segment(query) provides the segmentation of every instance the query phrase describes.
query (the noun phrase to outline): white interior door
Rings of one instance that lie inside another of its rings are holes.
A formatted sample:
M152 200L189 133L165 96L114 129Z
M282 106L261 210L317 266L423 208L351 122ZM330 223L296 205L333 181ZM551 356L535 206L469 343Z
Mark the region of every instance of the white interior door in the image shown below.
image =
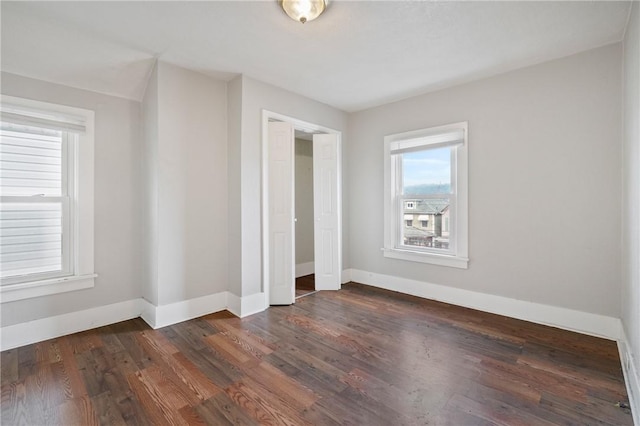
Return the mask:
M315 290L340 290L341 280L340 261L341 257L340 230L339 155L338 134L314 134L313 140L314 200L314 245L315 267Z
M269 305L289 305L295 302L295 274L294 255L295 251L294 210L294 129L290 123L282 122L269 122L268 149L268 173L269 249Z

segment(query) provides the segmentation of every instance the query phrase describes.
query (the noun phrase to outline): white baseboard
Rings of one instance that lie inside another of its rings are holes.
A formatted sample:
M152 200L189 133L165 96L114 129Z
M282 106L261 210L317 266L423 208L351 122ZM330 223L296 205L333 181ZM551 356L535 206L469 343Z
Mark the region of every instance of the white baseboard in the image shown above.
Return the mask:
M528 321L613 340L619 340L621 336L621 321L617 318L611 317L559 307L503 297L414 280L379 274L355 269L350 269L351 280L355 282L426 298Z
M217 293L161 306L155 306L147 301L143 301L143 307L140 316L154 329L160 328L223 310L227 307L227 291Z
M241 318L262 311L266 309L264 292L240 298L229 292L225 291L167 305L156 306L142 298L41 319L0 328L0 350L6 350L46 340L111 324L130 319L140 317L151 327L156 329L226 309Z
M296 278L308 275L314 274L315 270L315 263L316 262L313 261L304 263L298 264L296 264L295 269L295 276Z
M140 301L141 311L139 316L152 328L159 328L155 326L157 321L156 317L157 307L150 302L145 299L141 298Z
M341 284L345 284L351 281L352 281L351 276L351 269L346 269L342 271L341 278Z
M640 425L640 377L639 372L636 366L637 361L632 352L626 334L623 329L621 338L618 343L618 344L623 372L633 418L635 425Z
M263 311L268 307L265 297L265 293L258 293L248 296L240 297L230 292L227 292L227 309L235 315L241 318Z
M141 298L70 313L2 327L0 333L0 350L6 350L46 340L115 323L134 318L139 317L141 312Z

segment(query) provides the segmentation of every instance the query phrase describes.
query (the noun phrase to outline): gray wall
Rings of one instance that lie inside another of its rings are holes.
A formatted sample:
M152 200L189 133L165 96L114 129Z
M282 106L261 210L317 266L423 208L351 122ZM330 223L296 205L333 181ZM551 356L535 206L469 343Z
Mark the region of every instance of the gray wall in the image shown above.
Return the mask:
M227 207L228 217L233 219L228 222L228 290L234 294L238 295L242 294L241 236L242 230L240 217L241 207L241 157L242 105L242 77L238 76L227 84L227 137L228 198Z
M634 3L624 42L624 95L623 182L624 194L622 238L623 248L623 280L622 303L622 321L625 333L632 353L636 374L640 373L640 8L638 3Z
M95 271L98 275L94 288L2 304L1 311L2 327L19 323L124 301L141 297L142 263L141 201L140 168L142 154L141 145L141 105L137 102L10 74L2 72L2 94L88 109L95 111L95 203L94 207L95 221Z
M621 149L621 45L616 44L468 84L356 113L350 115L347 157L356 167L347 167L351 212L361 212L350 216L351 268L395 276L615 317L620 315L621 252L620 247L621 188L620 181ZM380 250L383 244L383 139L385 135L465 120L469 122L469 270L464 270L384 258Z
M143 271L143 278L141 282L141 296L154 305L158 306L158 137L158 72L156 64L150 77L142 103L143 127L143 135L142 142L143 154L141 164L141 182L143 189L141 196L141 214L144 219L142 223L142 239L141 243L143 247L142 259Z
M227 125L226 116L227 102L226 83L196 72L159 62L157 66L157 161L156 174L149 183L153 188L153 180L157 180L157 211L151 214L157 215L157 273L158 305L163 305L227 290L228 231L227 226Z
M314 222L313 165L313 142L302 139L295 139L295 216L297 220L295 226L295 260L296 264L301 264L314 261Z

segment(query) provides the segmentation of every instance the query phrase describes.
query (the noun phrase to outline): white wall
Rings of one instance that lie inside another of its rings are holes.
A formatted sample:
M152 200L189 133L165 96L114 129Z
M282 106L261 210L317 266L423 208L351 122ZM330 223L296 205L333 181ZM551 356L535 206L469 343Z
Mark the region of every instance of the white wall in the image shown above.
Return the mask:
M640 6L634 2L624 42L624 113L623 156L623 222L622 226L623 262L622 319L623 326L631 354L632 362L635 367L635 386L640 386L640 316ZM640 389L636 388L636 405L635 410L640 409Z
M350 211L364 212L350 217L351 268L614 317L620 315L620 220L621 190L620 186L621 46L617 44L475 82L364 111L350 115L347 154L350 162L359 166L345 168L348 175ZM464 270L384 258L380 249L383 245L383 139L385 135L465 120L469 122L469 247L470 261L468 270Z
M227 210L227 104L226 83L198 73L160 62L157 69L158 103L158 145L157 150L158 224L157 228L158 272L158 304L163 305L194 298L227 290L228 229Z
M295 139L295 215L296 219L295 230L295 261L297 265L314 261L314 229L313 210L314 206L313 181L313 142L302 139Z
M261 240L262 236L261 213L261 187L262 159L261 155L262 145L261 135L262 127L262 110L267 110L344 132L346 130L347 114L329 106L242 75L242 117L240 147L240 211L242 232L241 237L241 296L248 296L262 292L262 259ZM348 242L343 238L343 254L348 252ZM348 265L348 258L343 258L343 265ZM343 216L346 220L348 212L343 209ZM345 190L343 201L348 195ZM230 162L235 162L235 158L230 158ZM238 277L231 277L232 282ZM236 289L230 289L234 294Z
M1 320L3 327L19 323L138 298L141 291L140 283L143 277L141 264L142 238L140 209L141 205L140 166L142 154L141 148L141 103L6 73L2 73L2 94L95 110L95 271L98 275L94 288L2 304Z

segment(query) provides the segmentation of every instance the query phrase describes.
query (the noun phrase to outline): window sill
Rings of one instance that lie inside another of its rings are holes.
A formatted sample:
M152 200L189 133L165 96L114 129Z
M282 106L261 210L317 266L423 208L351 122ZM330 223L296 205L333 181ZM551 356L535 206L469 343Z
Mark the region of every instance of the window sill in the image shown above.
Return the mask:
M73 276L35 281L9 285L0 287L0 303L11 302L26 299L85 289L94 287L94 278L98 276L94 273L85 275Z
M385 257L404 260L408 261L424 263L463 269L467 269L469 260L468 258L459 257L448 255L442 255L429 253L419 252L397 249L390 249L386 248L382 250Z

